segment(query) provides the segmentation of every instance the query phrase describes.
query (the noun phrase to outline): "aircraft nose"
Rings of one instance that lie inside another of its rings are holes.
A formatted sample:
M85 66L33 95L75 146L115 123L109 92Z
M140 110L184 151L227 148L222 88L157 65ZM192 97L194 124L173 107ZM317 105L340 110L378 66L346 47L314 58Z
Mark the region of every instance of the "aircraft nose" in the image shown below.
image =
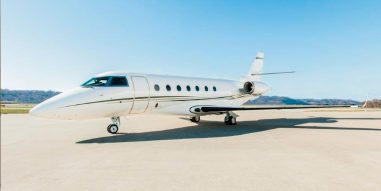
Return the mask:
M52 107L49 106L49 104L42 103L40 104L39 104L31 109L29 112L30 115L38 117L50 117L52 114Z
M29 114L33 116L45 118L56 119L71 119L73 118L77 115L74 109L74 112L73 109L69 109L65 106L70 105L71 105L78 102L78 100L85 98L86 98L89 93L93 89L83 88L74 88L76 89L69 90L62 93L46 100L43 102L37 105L29 111Z

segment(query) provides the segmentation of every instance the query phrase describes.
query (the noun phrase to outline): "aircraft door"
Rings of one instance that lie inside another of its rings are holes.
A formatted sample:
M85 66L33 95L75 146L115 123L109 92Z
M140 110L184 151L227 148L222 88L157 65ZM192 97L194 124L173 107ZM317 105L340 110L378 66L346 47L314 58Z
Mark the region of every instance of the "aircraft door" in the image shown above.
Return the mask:
M148 82L146 78L147 77L139 76L131 76L132 81L133 85L134 97L133 101L133 105L130 113L133 114L144 113L146 110L148 106L150 97L150 91Z

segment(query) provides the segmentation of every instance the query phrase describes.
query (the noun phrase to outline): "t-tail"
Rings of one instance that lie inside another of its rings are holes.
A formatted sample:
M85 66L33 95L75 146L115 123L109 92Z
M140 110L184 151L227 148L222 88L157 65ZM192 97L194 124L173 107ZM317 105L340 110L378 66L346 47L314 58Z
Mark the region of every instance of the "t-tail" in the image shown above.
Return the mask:
M250 69L246 77L245 76L245 80L261 81L261 76L266 75L280 74L295 73L295 71L276 72L267 73L263 73L262 70L264 62L264 53L262 52L257 52L256 57L252 64Z
M252 64L248 74L247 75L250 79L256 81L260 81L261 79L262 70L264 62L264 53L262 52L258 52L256 55L256 57Z

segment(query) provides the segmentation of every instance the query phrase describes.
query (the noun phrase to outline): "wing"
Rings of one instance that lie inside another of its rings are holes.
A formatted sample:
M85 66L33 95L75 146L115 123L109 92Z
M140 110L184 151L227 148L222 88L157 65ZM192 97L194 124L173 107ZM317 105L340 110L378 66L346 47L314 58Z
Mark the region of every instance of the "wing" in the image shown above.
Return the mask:
M225 112L229 111L246 110L271 110L290 109L302 109L321 108L342 108L351 107L351 105L288 105L284 106L263 106L243 107L228 107L208 106L200 106L199 109L202 112Z

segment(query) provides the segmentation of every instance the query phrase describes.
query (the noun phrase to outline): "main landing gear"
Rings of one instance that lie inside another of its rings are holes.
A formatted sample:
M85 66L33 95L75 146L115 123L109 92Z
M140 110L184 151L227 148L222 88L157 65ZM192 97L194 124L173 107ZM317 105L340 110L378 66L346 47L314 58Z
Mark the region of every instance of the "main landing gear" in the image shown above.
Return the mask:
M225 124L228 125L236 125L237 123L236 119L238 116L238 115L230 111L226 113L226 115L224 119ZM198 123L200 120L200 116L192 116L194 117L190 117L190 121L196 123Z
M228 125L235 125L237 124L236 119L238 116L238 115L232 112L228 112L227 114L226 112L226 115L224 119L225 124Z
M198 123L200 120L200 116L194 116L190 118L190 121L193 122Z
M116 134L118 131L120 124L120 118L119 116L117 117L113 117L111 118L112 122L107 128L107 131L112 134Z

